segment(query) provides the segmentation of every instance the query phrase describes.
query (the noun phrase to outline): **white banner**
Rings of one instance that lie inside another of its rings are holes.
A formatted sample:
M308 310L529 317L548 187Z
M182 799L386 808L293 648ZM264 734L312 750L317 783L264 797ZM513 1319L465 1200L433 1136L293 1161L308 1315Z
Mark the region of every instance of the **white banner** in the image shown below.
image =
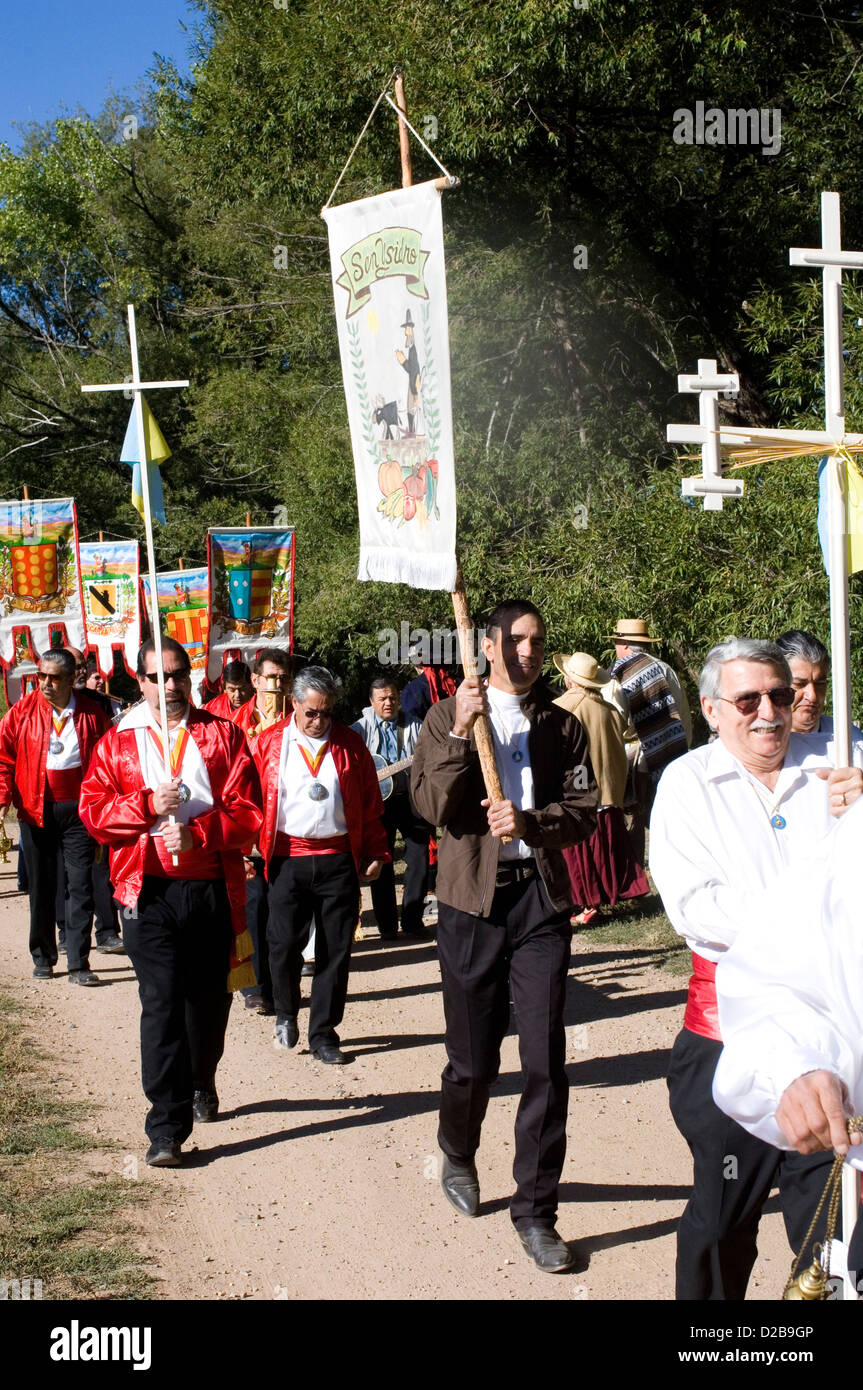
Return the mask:
M358 579L402 582L418 588L454 589L456 576L456 512L447 307L440 192L431 181L323 211L328 227L337 323L357 485L361 546Z

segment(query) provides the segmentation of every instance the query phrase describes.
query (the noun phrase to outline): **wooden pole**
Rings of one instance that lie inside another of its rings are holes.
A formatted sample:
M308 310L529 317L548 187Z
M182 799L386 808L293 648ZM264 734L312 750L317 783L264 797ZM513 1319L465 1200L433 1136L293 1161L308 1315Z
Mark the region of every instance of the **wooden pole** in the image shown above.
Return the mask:
M460 567L457 572L456 585L451 594L465 678L474 678L478 675L473 628ZM490 801L495 802L504 799L495 757L493 738L490 721L487 715L481 714L476 719L473 728L485 786ZM402 176L402 187L412 186L412 171L408 129L400 113L398 117ZM395 79L395 98L401 114L407 115L403 79L400 73ZM512 837L502 837L502 843L509 844Z
M99 529L98 534L98 539L100 544L104 542L103 531Z
M398 123L402 178L402 187L408 187L412 186L412 170L408 128L400 114ZM396 75L394 87L396 103L401 113L406 116L407 111L402 74Z
M178 568L181 572L184 568L184 561L181 555L178 559Z
M27 485L22 485L23 496L23 500L28 501L30 500L29 495L29 489Z
M251 513L247 511L245 515L245 524L247 528L251 527Z

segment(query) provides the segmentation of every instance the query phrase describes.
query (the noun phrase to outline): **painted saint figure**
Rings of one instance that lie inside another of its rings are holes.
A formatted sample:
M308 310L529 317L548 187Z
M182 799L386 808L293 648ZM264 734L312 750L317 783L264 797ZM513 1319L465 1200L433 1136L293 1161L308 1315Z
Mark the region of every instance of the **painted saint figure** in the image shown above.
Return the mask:
M407 419L407 433L413 436L416 432L415 427L416 415L420 402L421 374L417 352L414 342L414 327L409 307L406 311L405 320L401 326L405 332L405 352L396 348L395 355L398 362L408 374L408 384L406 413Z

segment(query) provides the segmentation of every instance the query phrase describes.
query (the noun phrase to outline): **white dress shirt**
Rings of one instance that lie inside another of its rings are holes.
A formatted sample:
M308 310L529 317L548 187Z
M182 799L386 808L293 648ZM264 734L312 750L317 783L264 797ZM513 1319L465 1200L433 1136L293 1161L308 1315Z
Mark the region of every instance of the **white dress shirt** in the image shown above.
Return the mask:
M773 1117L784 1090L801 1075L821 1068L838 1076L848 1086L854 1113L863 1113L863 934L861 930L860 865L863 836L863 798L842 817L807 885L784 878L774 891L774 911L755 931L742 933L718 966L716 979L723 1047L714 1082L714 1098L722 1109L754 1135L780 1148L790 1148ZM852 1147L848 1157L863 1168L863 1150Z
M534 785L528 746L529 722L521 707L524 696L499 690L489 684L486 690L497 765L501 782L503 799L511 801L516 808L523 810L535 808ZM520 839L513 839L509 845L500 844L500 862L534 858L534 851Z
M347 833L347 825L340 786L334 761L329 746L330 733L320 739L299 732L294 719L283 732L279 778L279 799L276 824L279 832L308 839L323 839ZM314 778L300 753L301 745L313 762L321 748L327 749ZM326 798L315 801L308 795L315 781L327 790Z
M744 927L757 927L771 912L771 897L781 874L806 885L809 864L818 860L820 842L832 834L838 822L830 815L826 783L816 776L815 769L832 767L824 749L807 746L804 736L792 734L775 790L770 792L717 740L671 762L660 779L650 823L650 869L671 923L694 952L715 963ZM779 830L770 825L774 806L786 824Z
M118 725L118 729L132 729L135 733L139 762L145 786L153 790L170 779L161 750L161 731L146 702L142 701L125 714ZM185 824L213 807L213 796L205 762L193 738L189 735L186 741L179 778L190 789L191 797L173 813L175 822ZM173 749L180 731L187 728L188 710L180 724L169 730L169 739ZM161 835L169 817L161 816L150 830L150 835ZM159 740L158 746L149 730L156 734Z
M62 712L50 707L51 723L46 769L50 771L70 770L81 766L81 755L73 716L76 705L74 693L71 693L69 702ZM58 741L61 745L60 751L52 751L51 745ZM55 726L55 721L63 724L59 732Z

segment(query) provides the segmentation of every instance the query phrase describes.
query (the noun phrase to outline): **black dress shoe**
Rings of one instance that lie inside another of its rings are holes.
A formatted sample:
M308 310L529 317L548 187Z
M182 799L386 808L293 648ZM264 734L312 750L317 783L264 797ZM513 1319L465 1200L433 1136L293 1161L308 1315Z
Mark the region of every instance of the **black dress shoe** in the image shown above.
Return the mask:
M106 936L100 940L96 940L96 950L101 953L114 954L126 954L125 947L119 935L115 934L111 934Z
M459 1214L471 1217L478 1216L480 1196L478 1178L475 1164L459 1162L444 1153L441 1177L441 1187L447 1199Z
M195 1122L200 1123L212 1122L218 1119L219 1102L217 1093L213 1089L195 1090L193 1100L193 1115Z
M48 979L53 978L53 967L46 965L38 965L34 967L33 974L33 979Z
M296 1018L289 1016L277 1020L275 1026L274 1046L278 1049L290 1050L297 1046L299 1038L299 1032Z
M98 976L88 968L84 968L76 970L69 970L68 975L68 979L70 983L84 986L98 986L100 983Z
M538 1269L544 1272L561 1272L571 1268L574 1262L573 1256L568 1247L559 1236L553 1225L543 1224L536 1224L517 1228L517 1233L526 1252L534 1261Z
M181 1166L182 1160L181 1146L178 1140L157 1139L152 1142L147 1152L145 1161L149 1166L164 1167L172 1167Z
M311 1054L313 1058L327 1065L345 1065L347 1062L347 1057L343 1054L338 1046L334 1044L323 1044L318 1048L313 1050Z
M257 1008L257 1014L263 1016L274 1016L276 1012L273 1001L265 996L262 996L261 1000Z

